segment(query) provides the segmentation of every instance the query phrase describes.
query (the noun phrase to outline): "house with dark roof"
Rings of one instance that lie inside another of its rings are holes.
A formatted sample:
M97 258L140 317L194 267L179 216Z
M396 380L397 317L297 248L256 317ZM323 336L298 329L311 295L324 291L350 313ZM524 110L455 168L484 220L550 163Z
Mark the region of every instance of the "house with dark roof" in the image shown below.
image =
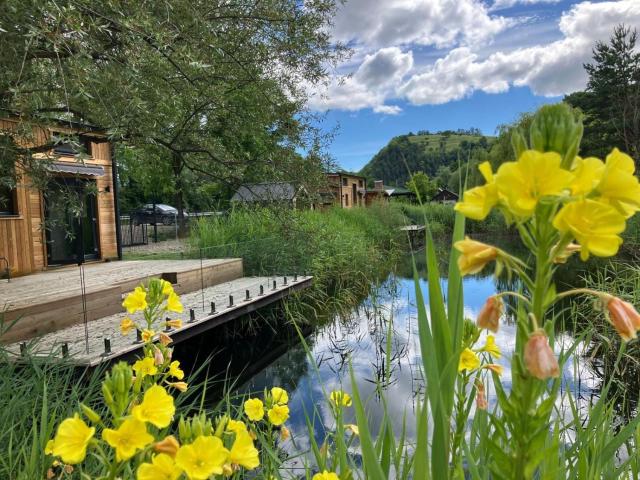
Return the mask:
M456 193L449 190L445 188L440 187L434 195L431 200L432 202L447 203L454 203L458 201L460 197Z
M366 191L366 204L369 205L377 201L385 201L387 202L397 200L402 200L410 202L416 199L415 193L403 187L395 187L385 186L383 180L376 180L374 183L374 188Z
M231 203L250 205L272 205L287 206L293 208L303 208L312 207L308 193L304 186L296 186L290 182L262 182L264 183L245 184L240 186L231 199Z

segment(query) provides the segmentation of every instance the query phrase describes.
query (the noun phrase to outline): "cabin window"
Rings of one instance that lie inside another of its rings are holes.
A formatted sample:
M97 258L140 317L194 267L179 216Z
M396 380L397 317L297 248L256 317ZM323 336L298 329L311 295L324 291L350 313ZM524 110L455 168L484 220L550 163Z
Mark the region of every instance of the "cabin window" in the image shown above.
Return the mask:
M342 184L343 186L347 186L348 184L348 180L347 178L343 178L342 180Z
M84 135L79 135L73 142L71 137L59 132L53 132L54 136L62 140L54 146L53 150L55 154L64 155L75 155L83 151L90 156L92 155L92 147L91 138ZM64 141L68 139L70 141Z
M362 188L364 187L364 184L362 179L360 179L359 182L359 187Z
M0 217L5 216L11 216L18 215L16 193L16 189L0 183Z

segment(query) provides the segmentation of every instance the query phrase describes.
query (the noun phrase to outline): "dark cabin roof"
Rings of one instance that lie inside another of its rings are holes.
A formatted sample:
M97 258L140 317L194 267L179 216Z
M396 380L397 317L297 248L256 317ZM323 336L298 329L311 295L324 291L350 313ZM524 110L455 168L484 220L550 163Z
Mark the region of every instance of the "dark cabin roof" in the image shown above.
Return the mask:
M439 188L437 193L432 197L432 201L456 201L460 198L459 197L456 193L449 190L445 188Z
M263 202L286 201L290 201L294 199L298 191L292 183L284 182L264 182L266 183L248 184L240 186L230 201L239 202Z

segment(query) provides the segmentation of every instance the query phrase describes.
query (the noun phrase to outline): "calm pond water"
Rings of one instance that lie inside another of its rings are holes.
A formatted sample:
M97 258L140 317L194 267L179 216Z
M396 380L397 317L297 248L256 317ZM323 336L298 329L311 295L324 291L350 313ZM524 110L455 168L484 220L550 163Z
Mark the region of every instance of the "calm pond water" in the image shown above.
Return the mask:
M291 416L288 425L294 436L283 447L292 452L307 451L310 444L305 416L315 417L315 434L318 444L322 442L326 429L333 429L332 415L324 398L324 394L341 387L350 392L349 375L349 360L351 360L361 394L368 399L367 409L373 433L378 430L383 413L381 403L375 392L376 382L383 381L389 371L390 381L384 386L388 402L388 409L400 432L402 420L406 414L406 434L409 441L415 436L414 399L423 388L420 366L422 362L418 335L414 281L408 277L411 269L404 266L393 273L345 318L336 318L312 332L305 338L313 360L308 357L302 342L277 343L277 334L271 339L260 336L260 348L252 353L238 353L249 347L231 347L232 351L246 359L246 367L260 362L260 368L244 372L242 383L237 388L237 393L254 393L273 386L281 386L289 391ZM563 390L570 392L581 402L597 394L599 381L581 357L577 357L564 368ZM464 281L464 308L466 317L473 320L488 297L498 290L493 276L467 278ZM503 383L507 389L510 383L510 358L515 342L515 327L512 322L505 321L495 339L503 351L503 357L497 361L504 366ZM391 362L386 364L387 335L390 320L393 324ZM568 335L559 334L559 344L569 345L573 339ZM348 409L346 421L354 424L353 409ZM427 282L421 280L422 293L427 297ZM445 292L447 280L443 278L441 282Z

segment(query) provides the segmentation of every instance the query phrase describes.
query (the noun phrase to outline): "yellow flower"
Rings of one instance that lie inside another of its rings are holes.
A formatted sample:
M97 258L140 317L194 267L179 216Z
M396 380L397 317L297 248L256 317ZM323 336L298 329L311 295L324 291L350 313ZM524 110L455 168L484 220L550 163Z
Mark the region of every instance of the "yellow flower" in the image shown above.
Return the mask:
M160 332L159 335L159 339L160 343L164 346L167 346L172 343L172 340L170 336L163 332Z
M166 454L161 453L153 456L152 463L143 463L138 467L137 474L137 480L177 480L180 476L182 472L181 468L176 465L173 458Z
M497 204L499 199L497 186L494 181L494 177L489 162L484 162L478 167L487 183L484 185L470 189L464 192L463 197L463 201L455 204L455 210L460 212L466 217L477 220L481 220L485 219L493 207Z
M174 320L170 320L166 321L165 325L171 327L176 328L181 328L182 326L182 320L180 319L172 319Z
M276 426L282 425L289 417L289 407L286 405L275 405L270 409L269 409L267 413L270 423Z
M352 401L350 395L342 390L337 390L330 393L330 399L335 405L340 406L344 406L349 407L352 405Z
M187 475L191 480L205 480L214 474L218 475L223 472L223 466L229 455L229 451L224 447L222 442L218 437L210 436L200 436L192 443L181 447L176 456L176 463Z
M456 242L453 247L461 253L458 259L458 266L460 271L463 276L480 272L486 265L497 258L499 253L498 249L490 245L467 238Z
M45 447L44 451L45 455L53 455L54 440L52 439L50 439L45 446Z
M554 263L558 264L562 264L566 263L570 256L580 251L582 246L574 243L570 243L565 247L563 251L557 254L553 260Z
M147 375L154 375L158 373L158 371L154 358L150 357L146 357L136 361L132 367L136 375L136 376L143 377Z
M503 366L496 364L487 364L482 367L492 371L499 375L502 375L504 368Z
M241 421L230 419L229 419L226 425L226 430L232 432L237 433L241 431L247 431L247 427L245 423Z
M640 183L634 174L635 168L634 162L632 158L615 148L607 157L602 178L596 189L601 196L601 200L610 204L627 218L632 215L640 209Z
M180 297L173 291L167 298L166 306L166 310L178 313L182 313L183 307L180 301Z
M95 433L95 428L89 426L75 413L74 417L65 419L59 426L55 437L52 444L48 443L46 447L51 449L51 453L55 456L60 457L65 464L77 464L83 461L86 455L87 446Z
M580 256L583 261L588 259L591 253L597 256L606 257L616 254L623 239L618 235L625 230L625 217L611 206L594 200L586 199L568 203L558 212L553 221L553 226L563 233L570 232L581 245Z
M233 444L229 453L228 462L234 465L240 465L250 470L260 466L259 453L255 447L252 439L246 430L236 432L235 439Z
M501 351L499 347L495 342L495 337L492 335L488 335L484 347L482 347L481 351L486 352L490 354L496 358L501 358Z
M244 411L248 418L252 421L260 421L264 416L264 408L263 403L260 399L255 398L245 401L244 406Z
M495 180L501 200L515 216L526 218L532 215L540 199L544 197L561 195L570 189L571 182L575 178L572 173L560 167L562 158L557 152L548 152L544 153L533 150L524 151L517 162L504 162L498 170Z
M165 280L161 279L160 281L162 289L162 294L166 296L172 295L170 294L175 292L174 291L171 283Z
M279 387L273 387L271 390L271 395L274 403L277 404L283 404L281 405L287 404L289 400L288 393L283 389Z
M459 361L458 371L461 372L465 370L471 371L475 370L480 367L481 362L475 352L468 348L467 348L461 353Z
M136 287L134 291L127 296L122 304L123 307L131 314L141 310L144 310L148 305L146 301L146 290L142 287Z
M169 455L174 458L177 452L180 447L178 440L173 435L169 435L162 440L154 445L154 451L158 453L163 453Z
M147 432L146 426L143 422L133 418L129 418L122 423L116 430L112 429L104 429L102 435L104 439L116 452L116 460L119 462L127 460L133 456L137 451L144 448L154 440L153 436Z
M291 433L289 429L286 426L282 425L280 431L280 439L281 441L285 441L291 437Z
M332 472L327 472L329 471L325 470L323 472L315 474L312 478L312 480L339 480L339 478L337 474Z
M176 360L171 362L169 367L168 374L173 377L177 378L178 380L182 380L184 377L184 372L180 367L180 362Z
M151 341L152 341L153 337L156 333L152 330L148 329L144 329L141 334L141 339L142 337L143 342L147 343Z
M353 424L345 424L344 426L345 430L351 431L354 435L359 436L359 428L357 425Z
M121 334L124 336L128 334L130 331L136 327L136 324L128 317L126 317L121 321L120 326Z
M604 164L600 159L593 157L586 158L584 159L577 157L572 171L574 178L571 184L571 190L573 195L587 195L594 190L600 181L605 168Z
M181 392L186 392L188 388L188 384L185 382L167 382L168 385L180 391Z
M170 423L175 412L175 409L173 397L167 393L163 387L159 385L154 385L145 392L142 403L136 406L132 410L132 415L141 422L148 422L159 428L167 427Z

